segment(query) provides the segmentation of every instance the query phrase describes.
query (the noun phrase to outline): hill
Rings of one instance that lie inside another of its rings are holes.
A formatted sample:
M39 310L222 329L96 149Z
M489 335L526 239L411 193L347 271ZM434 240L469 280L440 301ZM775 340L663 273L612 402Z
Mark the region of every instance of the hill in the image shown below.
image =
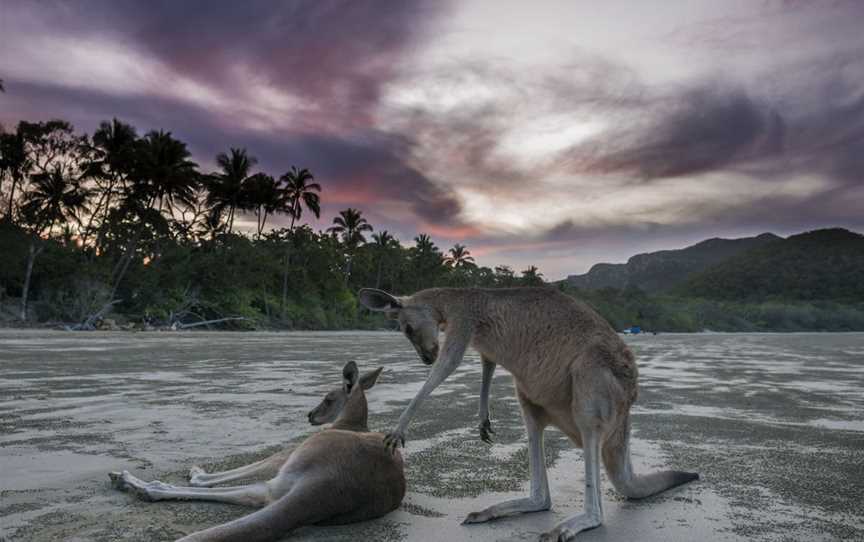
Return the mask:
M632 257L624 264L597 263L586 274L569 276L566 280L569 286L585 290L594 290L604 288L625 289L635 287L647 292L660 292L672 289L682 284L690 277L743 252L767 245L783 239L771 233L765 233L755 237L732 239L712 238L682 249L670 250L639 254Z
M689 277L682 285L674 290L680 296L710 299L744 301L830 301L860 303L864 298L864 236L844 229L833 228L812 231L773 241L737 254Z

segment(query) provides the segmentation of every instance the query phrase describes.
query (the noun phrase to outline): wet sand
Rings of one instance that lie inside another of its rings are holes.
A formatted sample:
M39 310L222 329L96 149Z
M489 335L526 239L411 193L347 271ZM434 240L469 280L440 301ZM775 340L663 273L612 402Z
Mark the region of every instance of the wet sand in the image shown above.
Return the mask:
M381 381L369 394L372 430L388 430L428 374L405 339L395 333L72 333L35 330L0 330L0 541L165 541L248 513L248 509L208 502L144 502L110 488L107 471L128 469L139 477L183 485L189 465L198 464L210 470L231 468L259 459L314 432L304 416L338 380L342 363L354 358L363 369L385 366ZM627 540L864 540L864 334L739 334L669 335L627 337L638 357L641 373L641 396L634 410L634 461L637 471L670 467L701 472L702 480L642 501L624 501L604 479L605 525L578 537L584 541ZM558 431L547 431L547 453L554 510L477 526L460 526L466 513L526 493L528 472L525 437L510 377L500 370L493 387L494 446L482 443L475 429L480 363L472 353L464 364L424 405L407 434L406 460L409 492L401 509L378 520L343 527L306 527L285 538L298 541L415 540L530 540L582 508L582 456Z

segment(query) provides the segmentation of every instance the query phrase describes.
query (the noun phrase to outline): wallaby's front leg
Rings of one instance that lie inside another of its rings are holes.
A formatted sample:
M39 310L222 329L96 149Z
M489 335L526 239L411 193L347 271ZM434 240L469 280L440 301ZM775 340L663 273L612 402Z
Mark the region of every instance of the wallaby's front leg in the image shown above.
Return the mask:
M463 522L463 524L483 523L495 519L526 513L549 510L551 502L546 469L543 440L543 428L534 412L533 407L522 402L523 415L528 436L529 452L529 465L531 478L529 497L506 501L489 507L479 512L470 513Z
M491 434L495 434L492 429L489 411L489 399L493 375L497 365L481 356L482 363L482 376L480 396L480 408L479 412L480 422L479 428L481 440L488 443L492 442Z
M191 468L189 474L190 485L196 487L209 487L220 484L257 476L268 477L274 476L290 455L292 451L287 449L276 453L267 458L248 465L225 471L208 473L196 465Z
M268 485L264 483L242 486L215 488L191 487L178 487L158 481L145 482L132 475L127 471L109 473L113 486L117 489L122 491L131 490L141 498L148 501L169 500L197 500L216 501L255 507L263 506L269 503L271 499Z
M467 325L460 326L451 324L448 329L443 348L434 364L431 372L427 380L402 414L396 428L385 436L385 445L393 451L400 445L404 446L404 433L414 414L424 399L452 374L461 362L470 341L472 329Z

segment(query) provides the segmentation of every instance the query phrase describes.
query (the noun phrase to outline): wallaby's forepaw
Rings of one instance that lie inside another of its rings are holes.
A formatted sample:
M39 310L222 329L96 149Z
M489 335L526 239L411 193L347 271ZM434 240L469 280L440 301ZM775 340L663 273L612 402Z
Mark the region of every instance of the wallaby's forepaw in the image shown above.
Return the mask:
M491 426L491 422L488 418L483 420L479 426L480 436L482 441L488 443L494 443L491 435L496 433Z
M402 431L397 430L387 434L384 439L384 443L388 450L394 453L400 446L404 448L405 444L405 439L404 435Z

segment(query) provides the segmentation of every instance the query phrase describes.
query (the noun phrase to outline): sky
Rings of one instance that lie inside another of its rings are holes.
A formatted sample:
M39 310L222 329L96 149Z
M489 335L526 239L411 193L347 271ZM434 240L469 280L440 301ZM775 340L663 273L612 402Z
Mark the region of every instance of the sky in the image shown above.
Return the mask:
M66 119L87 133L114 116L145 131L164 128L186 142L204 171L214 171L216 153L245 146L261 170L277 176L293 165L309 168L323 187L323 215L313 226L323 228L345 207L358 207L377 230L394 232L407 246L419 232L429 233L442 249L465 243L480 265L538 266L548 280L584 272L596 262L620 262L637 253L685 246L710 237L740 237L769 231L784 235L831 225L864 230L864 2L824 1L497 1L349 0L341 1L89 0L0 0L0 75L7 92L0 95L0 123L9 128L19 120Z

